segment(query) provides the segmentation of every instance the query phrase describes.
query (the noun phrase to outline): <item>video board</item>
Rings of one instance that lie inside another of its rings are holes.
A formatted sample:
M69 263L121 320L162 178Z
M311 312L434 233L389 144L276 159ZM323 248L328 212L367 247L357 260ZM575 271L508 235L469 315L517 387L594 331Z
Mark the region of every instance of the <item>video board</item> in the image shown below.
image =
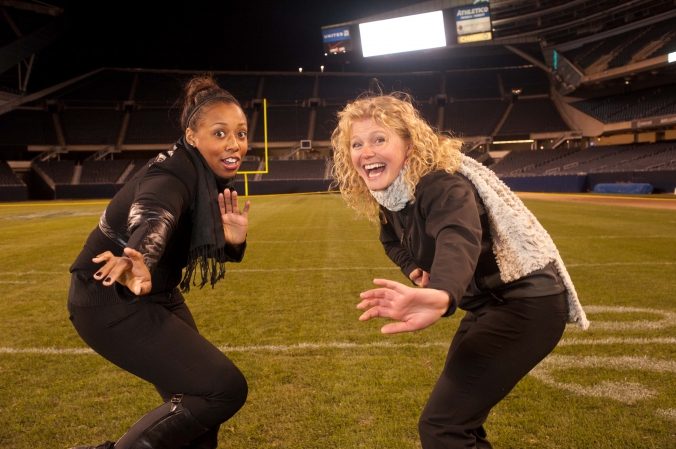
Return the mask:
M363 23L359 24L359 31L363 56L368 57L420 50L442 47L446 47L446 37L442 10L433 12Z

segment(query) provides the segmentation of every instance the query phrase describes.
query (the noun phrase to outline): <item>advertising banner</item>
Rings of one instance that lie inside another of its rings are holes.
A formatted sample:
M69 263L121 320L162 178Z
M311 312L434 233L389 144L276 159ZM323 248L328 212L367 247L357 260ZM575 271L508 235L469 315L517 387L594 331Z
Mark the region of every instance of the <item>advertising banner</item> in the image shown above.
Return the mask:
M471 6L463 7L455 9L455 14L457 34L459 36L474 34L481 34L491 32L491 28L490 13L488 5L475 5Z
M632 121L632 129L648 128L668 126L676 125L676 114L675 115L662 117L636 120Z
M349 26L322 30L324 49L325 53L344 53L352 50Z

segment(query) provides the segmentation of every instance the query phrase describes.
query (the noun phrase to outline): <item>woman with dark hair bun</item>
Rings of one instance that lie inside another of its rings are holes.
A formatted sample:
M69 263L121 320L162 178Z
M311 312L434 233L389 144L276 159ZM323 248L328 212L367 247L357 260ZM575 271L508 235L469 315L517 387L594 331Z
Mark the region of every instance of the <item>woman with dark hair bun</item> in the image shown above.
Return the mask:
M241 262L246 246L249 202L239 211L237 194L233 188L235 176L247 150L247 119L238 101L208 76L194 77L185 85L181 117L184 134L170 150L159 154L116 194L107 207L71 268L72 277L68 301L70 319L82 339L99 354L121 368L152 383L165 402L142 417L116 442L106 441L95 448L216 448L219 426L231 417L244 405L247 395L247 383L242 373L220 350L200 335L182 294L194 286L214 285L225 276L225 262Z

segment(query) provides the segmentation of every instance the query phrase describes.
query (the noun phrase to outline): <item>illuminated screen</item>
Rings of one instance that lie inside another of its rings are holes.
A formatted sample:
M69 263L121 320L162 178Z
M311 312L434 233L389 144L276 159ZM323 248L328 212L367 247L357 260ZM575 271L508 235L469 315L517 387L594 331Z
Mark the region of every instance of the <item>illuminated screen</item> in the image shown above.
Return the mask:
M442 11L433 12L359 24L363 55L367 57L419 50L443 47L447 46Z
M676 61L676 52L673 52L668 54L668 62L671 63L675 61Z

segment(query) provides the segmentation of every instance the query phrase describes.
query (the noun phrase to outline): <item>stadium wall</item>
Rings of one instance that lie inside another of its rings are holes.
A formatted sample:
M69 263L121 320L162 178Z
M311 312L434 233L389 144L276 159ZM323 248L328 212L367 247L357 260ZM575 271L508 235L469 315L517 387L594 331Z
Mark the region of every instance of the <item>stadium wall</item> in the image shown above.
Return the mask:
M27 201L28 199L28 187L25 185L14 185L12 186L0 186L0 202Z
M328 180L261 180L248 183L248 191L249 195L279 194L297 193L318 192L327 192L332 181ZM243 195L245 190L244 180L237 180L235 184L235 188L239 195Z
M530 192L575 193L592 191L597 184L616 183L646 183L653 186L653 193L673 193L676 189L676 170L664 171L636 171L582 174L530 176L507 176L499 178L513 191Z
M587 188L587 175L581 174L572 174L568 175L519 176L506 176L500 178L511 190L525 192L552 192L563 193L584 192Z
M123 184L112 184L99 183L95 184L79 184L75 185L61 184L56 184L54 190L54 199L88 199L111 198L125 185Z

